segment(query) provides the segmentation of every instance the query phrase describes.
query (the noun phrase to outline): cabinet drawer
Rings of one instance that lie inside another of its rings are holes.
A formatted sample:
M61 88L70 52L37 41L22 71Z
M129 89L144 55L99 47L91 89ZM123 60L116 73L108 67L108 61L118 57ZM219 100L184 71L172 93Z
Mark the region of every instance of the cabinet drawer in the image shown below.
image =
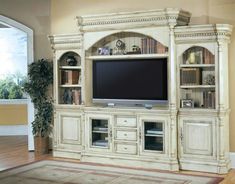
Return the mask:
M117 126L132 127L136 127L137 125L137 123L136 118L132 118L122 117L118 117L117 120L116 124Z
M135 131L128 131L120 130L116 130L116 139L120 140L124 140L135 141L137 140L137 132Z
M134 154L137 154L137 145L135 144L128 144L120 143L116 143L115 146L115 151L118 153Z

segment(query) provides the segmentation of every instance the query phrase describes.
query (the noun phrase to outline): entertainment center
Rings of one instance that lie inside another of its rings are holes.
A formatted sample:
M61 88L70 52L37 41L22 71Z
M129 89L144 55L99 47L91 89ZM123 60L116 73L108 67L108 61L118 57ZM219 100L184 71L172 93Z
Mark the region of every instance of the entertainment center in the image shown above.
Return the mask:
M136 167L176 171L180 169L220 173L227 173L230 168L229 149L229 120L228 69L228 45L233 27L225 24L194 25L189 27L190 16L189 12L174 8L167 8L161 10L115 13L77 17L78 34L54 35L49 37L54 53L54 95L55 105L53 151L54 156L80 159L82 161Z

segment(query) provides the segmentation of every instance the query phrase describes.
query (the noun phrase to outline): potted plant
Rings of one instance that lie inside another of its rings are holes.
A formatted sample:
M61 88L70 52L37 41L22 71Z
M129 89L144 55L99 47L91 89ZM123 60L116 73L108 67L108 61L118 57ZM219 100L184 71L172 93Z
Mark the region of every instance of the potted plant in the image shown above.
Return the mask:
M29 94L34 105L35 111L35 117L32 123L32 129L34 137L35 153L36 155L48 153L49 137L50 132L51 134L52 128L52 123L53 107L52 100L49 95L49 87L53 82L53 63L45 59L41 59L37 61L30 64L28 68L28 79L23 86L24 91Z

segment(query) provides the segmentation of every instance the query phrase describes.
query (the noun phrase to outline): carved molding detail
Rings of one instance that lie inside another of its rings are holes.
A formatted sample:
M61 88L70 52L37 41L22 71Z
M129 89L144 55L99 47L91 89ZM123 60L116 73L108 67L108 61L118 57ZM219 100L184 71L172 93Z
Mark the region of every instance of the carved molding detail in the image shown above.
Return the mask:
M232 31L232 27L231 25L221 24L216 24L212 25L206 25L190 26L176 27L175 30L175 34L176 42L184 42L184 41L188 42L188 40L192 40L205 41L206 38L206 40L219 41L224 41L229 42L230 40L231 35Z
M66 49L77 49L82 48L82 35L80 34L72 34L68 35L58 35L48 36L49 39L51 44L51 48L54 50Z
M77 23L80 31L91 31L96 29L94 28L97 28L105 30L114 29L114 27L109 26L116 25L118 30L121 26L127 26L131 25L132 29L134 27L143 27L153 25L165 25L167 26L171 24L174 25L188 25L190 18L191 14L188 12L184 11L180 9L172 8L165 8L167 9L157 10L143 11L131 12L113 13L107 14L84 16L77 17Z

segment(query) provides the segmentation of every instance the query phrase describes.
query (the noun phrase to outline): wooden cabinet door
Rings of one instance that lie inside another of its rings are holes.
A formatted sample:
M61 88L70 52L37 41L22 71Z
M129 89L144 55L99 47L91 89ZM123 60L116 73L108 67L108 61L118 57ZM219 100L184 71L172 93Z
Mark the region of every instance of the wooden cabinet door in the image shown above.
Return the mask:
M57 123L58 124L54 127L57 129L57 137L58 143L57 147L62 149L69 150L81 150L82 148L82 119L83 119L81 114L72 112L60 112L57 115L58 120Z
M197 159L204 158L213 157L215 154L214 150L215 148L215 120L212 118L209 119L205 118L194 117L194 118L180 118L179 134L180 156L180 158L188 157L189 158L199 158Z

